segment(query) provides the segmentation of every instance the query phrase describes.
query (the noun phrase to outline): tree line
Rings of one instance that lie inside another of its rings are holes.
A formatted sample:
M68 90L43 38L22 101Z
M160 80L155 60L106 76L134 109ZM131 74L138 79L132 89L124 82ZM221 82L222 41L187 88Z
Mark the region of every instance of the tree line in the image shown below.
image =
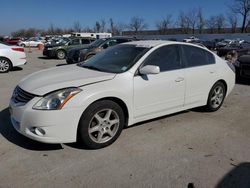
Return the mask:
M221 14L213 15L207 18L204 16L203 9L199 7L191 9L187 11L180 11L176 19L172 14L168 14L160 20L155 22L155 32L159 34L171 34L180 33L186 34L205 33L220 33L229 32L233 33L240 32L242 33L247 32L250 27L250 21L249 17L250 11L250 0L233 0L232 4L228 5L228 12L225 14L219 13ZM75 21L71 28L64 29L57 27L51 23L47 30L37 29L35 28L23 29L10 33L14 37L30 37L35 36L40 33L41 36L50 35L59 35L66 34L74 32L109 32L115 35L121 35L123 31L129 31L130 33L137 34L140 32L148 29L148 25L146 21L140 17L136 16L131 18L129 23L127 24L116 22L111 18L107 21L103 19L95 22L94 26L92 28L86 27L82 27L79 21ZM237 27L240 25L242 27Z

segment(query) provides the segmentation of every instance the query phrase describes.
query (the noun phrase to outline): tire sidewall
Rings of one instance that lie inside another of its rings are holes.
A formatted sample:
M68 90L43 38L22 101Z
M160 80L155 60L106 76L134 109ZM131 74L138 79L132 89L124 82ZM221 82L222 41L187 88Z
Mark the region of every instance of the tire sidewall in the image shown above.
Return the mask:
M218 110L222 105L224 101L226 94L226 90L225 86L222 82L218 82L214 84L209 93L208 99L207 102L207 110L213 112ZM221 104L216 108L212 107L211 99L212 97L213 92L216 87L219 87L217 86L221 86L223 90L223 98Z
M63 50L58 50L56 54L57 58L60 59L65 59L66 55L65 51ZM64 53L64 57L63 58L59 56L59 53L62 52Z
M86 146L91 149L99 149L107 146L112 144L120 135L122 131L125 124L125 119L123 111L121 107L116 103L112 101L106 100L102 100L104 101L99 101L94 103L87 108L82 115L79 123L78 130L78 141L85 145ZM94 115L99 111L103 109L107 109L108 108L113 110L118 114L120 122L119 123L119 127L114 137L108 141L104 143L97 143L92 140L89 135L88 131L89 123Z

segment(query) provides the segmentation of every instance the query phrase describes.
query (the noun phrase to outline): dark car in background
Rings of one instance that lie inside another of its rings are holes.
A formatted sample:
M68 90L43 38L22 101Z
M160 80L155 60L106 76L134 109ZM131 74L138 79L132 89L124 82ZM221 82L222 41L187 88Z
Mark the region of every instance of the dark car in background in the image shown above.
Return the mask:
M136 40L138 40L132 37L110 37L112 38L107 38L99 39L92 43L88 46L80 48L76 48L69 50L67 54L66 61L68 64L77 63L85 60L91 57L105 49L107 49L107 48L118 44L132 41Z
M236 62L234 63L236 70L236 75L238 79L242 78L246 78L250 79L250 54L248 54L240 56Z
M238 56L240 56L248 53L250 49L250 43L240 43L242 44L236 43L232 43L234 44L230 44L224 47L222 47L218 49L217 50L217 55L221 56L219 57L226 56L228 52L235 50L238 54Z
M64 59L66 56L67 52L69 49L83 46L87 46L95 39L89 38L82 38L76 37L78 38L71 38L65 39L59 43L57 44L46 45L44 48L43 53L43 55L48 57L53 58Z

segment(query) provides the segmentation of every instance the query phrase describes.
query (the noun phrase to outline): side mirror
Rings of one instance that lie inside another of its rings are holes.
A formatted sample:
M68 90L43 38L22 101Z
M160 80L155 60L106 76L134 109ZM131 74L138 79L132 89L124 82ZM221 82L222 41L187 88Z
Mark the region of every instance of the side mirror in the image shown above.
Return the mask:
M160 69L159 66L149 65L147 65L145 66L141 68L140 67L139 73L143 75L154 74L159 74L160 73Z

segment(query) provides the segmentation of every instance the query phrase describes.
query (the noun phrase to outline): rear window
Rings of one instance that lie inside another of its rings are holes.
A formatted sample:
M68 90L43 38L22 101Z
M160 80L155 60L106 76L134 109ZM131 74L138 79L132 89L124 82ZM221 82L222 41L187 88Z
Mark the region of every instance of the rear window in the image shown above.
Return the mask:
M215 64L215 59L213 54L212 53L200 48L193 46L186 45L182 45L182 61L185 62L185 67L191 67L202 66L211 64Z

